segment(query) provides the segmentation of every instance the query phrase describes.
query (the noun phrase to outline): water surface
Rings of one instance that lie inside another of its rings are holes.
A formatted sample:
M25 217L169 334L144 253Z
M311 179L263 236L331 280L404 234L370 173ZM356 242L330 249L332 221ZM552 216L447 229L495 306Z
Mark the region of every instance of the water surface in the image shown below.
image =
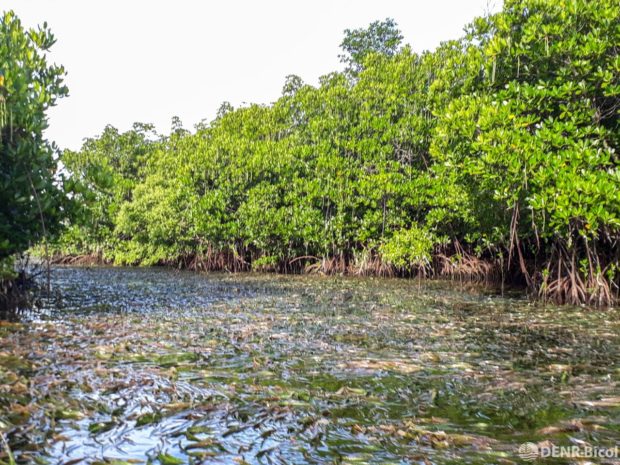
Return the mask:
M0 322L0 427L17 463L77 464L125 463L318 464L371 464L524 463L515 451L522 443L611 447L620 443L620 360L619 311L535 305L519 297L503 297L450 284L399 280L261 275L201 275L161 269L88 268L60 268L52 270L53 297L41 300L39 311L23 314L19 323ZM578 463L570 459L558 459L557 463ZM9 463L6 450L0 460Z

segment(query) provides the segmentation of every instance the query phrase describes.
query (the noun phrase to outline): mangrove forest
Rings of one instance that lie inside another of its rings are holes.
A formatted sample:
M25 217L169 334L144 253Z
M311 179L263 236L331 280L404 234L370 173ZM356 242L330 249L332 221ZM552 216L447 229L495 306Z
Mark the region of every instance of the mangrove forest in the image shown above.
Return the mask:
M392 17L343 31L339 68L310 85L297 75L286 76L280 96L273 103L233 105L224 100L214 118L186 128L177 116L164 134L149 122L136 122L128 131L108 125L73 151L47 138L50 109L70 98L66 69L49 59L56 40L50 23L28 28L12 10L0 14L0 465L361 464L419 464L620 463L620 3L616 0L506 0L497 12L463 20L463 33L431 50L415 52Z

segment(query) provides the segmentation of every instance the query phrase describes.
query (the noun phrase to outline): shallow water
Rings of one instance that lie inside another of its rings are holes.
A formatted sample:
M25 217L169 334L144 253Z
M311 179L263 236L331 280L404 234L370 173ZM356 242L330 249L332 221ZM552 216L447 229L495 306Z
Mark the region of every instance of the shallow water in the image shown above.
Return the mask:
M202 275L158 269L88 268L60 268L52 270L53 289L59 294L41 301L39 311L24 313L18 323L0 322L0 427L17 463L150 463L168 465L180 463L264 464L268 463L365 464L524 463L516 451L522 443L609 448L620 444L620 312L534 305L518 297L508 298L444 283L422 283L418 281L261 275ZM10 462L4 446L0 443L0 461ZM579 463L573 459L556 459L556 463ZM598 463L618 463L612 459L592 459Z

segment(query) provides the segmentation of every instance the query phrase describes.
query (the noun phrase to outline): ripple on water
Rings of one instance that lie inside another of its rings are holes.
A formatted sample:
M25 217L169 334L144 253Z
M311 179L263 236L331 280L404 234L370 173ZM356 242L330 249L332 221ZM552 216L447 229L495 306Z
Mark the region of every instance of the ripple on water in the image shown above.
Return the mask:
M519 462L515 451L522 442L611 446L620 442L620 348L618 312L537 306L517 297L501 297L480 289L455 288L454 284L400 280L262 275L203 275L159 269L91 268L56 268L51 276L59 297L43 299L39 310L22 314L22 323L0 323L0 427L18 463L203 463L478 463Z

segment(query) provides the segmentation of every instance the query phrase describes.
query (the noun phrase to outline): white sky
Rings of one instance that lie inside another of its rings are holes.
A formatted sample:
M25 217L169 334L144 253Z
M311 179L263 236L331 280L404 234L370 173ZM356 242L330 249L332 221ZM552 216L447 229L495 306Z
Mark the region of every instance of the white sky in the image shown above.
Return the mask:
M344 29L368 26L370 22L391 17L397 21L405 39L417 51L435 48L441 41L461 36L463 26L476 16L501 8L501 0L317 0L304 2L287 0L227 0L221 1L175 0L1 0L0 10L13 9L28 27L47 21L58 40L51 53L51 61L64 65L69 73L66 80L71 95L50 112L50 127L46 134L62 148L79 149L82 139L100 133L107 123L126 131L134 121L154 123L161 132L169 131L172 116L179 115L187 128L204 119L211 120L222 102L226 100L237 106L244 102L268 103L278 99L286 74L298 74L306 83L317 84L319 76L342 68L338 58Z

